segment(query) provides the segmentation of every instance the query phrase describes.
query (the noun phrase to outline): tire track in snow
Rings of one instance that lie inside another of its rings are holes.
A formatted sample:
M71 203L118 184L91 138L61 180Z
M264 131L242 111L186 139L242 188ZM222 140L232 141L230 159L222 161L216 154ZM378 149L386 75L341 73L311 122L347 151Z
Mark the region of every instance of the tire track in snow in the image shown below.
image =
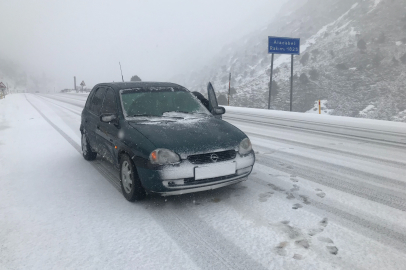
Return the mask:
M86 101L83 101L79 102L79 99L77 103L68 101L62 97L51 97L53 98L46 96L40 96L42 95L38 96L45 99L50 99L65 103L73 105L81 108L82 110L84 106ZM79 103L84 103L82 104L77 104Z
M360 160L371 161L380 163L397 168L401 168L406 166L406 163L399 161L389 160L371 156L341 150L313 144L310 144L293 140L285 139L268 135L260 134L252 132L245 132L245 133L254 137L285 143L290 145L294 145L310 149L324 152L334 154L339 154L342 156L346 156L351 158L355 157Z
M256 161L258 163L271 168L288 173L294 174L313 182L339 190L365 199L380 203L399 210L406 211L406 202L403 194L397 194L402 196L402 197L391 195L392 190L386 192L382 192L383 188L379 188L364 182L357 181L357 183L353 183L343 180L343 177L331 172L328 175L324 172L318 169L298 164L289 160L271 157L266 157L262 156L261 159ZM277 165L282 162L291 165L293 169Z
M268 149L273 152L272 155L262 154L261 158L272 160L278 163L291 163L290 165L306 167L307 168L314 168L314 171L318 173L325 174L336 173L337 177L343 177L340 175L345 173L348 179L352 181L356 181L362 183L366 183L356 179L365 179L369 180L367 184L373 184L371 183L387 186L389 185L400 190L406 190L406 182L398 180L356 169L348 167L342 165L332 164L332 163L309 157L304 157L300 155L293 153L289 153L277 150L278 149L271 149L266 147L260 146L261 148ZM406 194L398 192L399 196L403 196L406 201ZM386 191L391 194L397 192L390 190ZM400 169L406 170L406 166ZM385 187L380 189L385 190ZM317 168L324 168L322 169L315 169ZM304 160L305 162L299 163Z
M217 269L265 269L265 268L234 244L228 240L201 219L186 209L177 208L176 211L162 207L156 206L156 201L151 201L147 204L155 211L149 213L154 219L171 237L192 259L196 264L204 269L208 268ZM119 183L118 173L114 175L104 162L89 162L97 171L121 193L121 187L116 184ZM51 121L25 96L27 100L36 111L64 138L81 154L81 147L64 132ZM185 210L189 213L185 216Z
M314 133L330 136L328 137L345 138L350 139L354 141L365 142L373 142L380 145L386 146L391 145L399 147L406 149L406 143L395 141L386 140L380 139L376 139L363 136L355 135L343 134L335 132L329 131L323 131L306 127L298 127L289 125L289 121L293 120L289 119L269 117L265 117L258 115L252 115L253 119L240 118L237 116L232 116L239 114L233 113L228 115L224 115L224 120L229 120L239 122L245 122L251 124L256 124L260 126L276 127L278 128L292 130L296 130L301 132L305 132L311 134L316 134ZM267 119L273 119L286 122L286 124L276 123L271 123L264 121L258 121L258 118ZM400 137L405 135L396 133L390 134L391 133L380 132L383 134L388 134L392 136L396 136ZM294 122L305 123L309 121L303 121L295 120ZM240 114L240 115L249 117L249 115ZM314 125L316 123L308 122ZM343 127L348 129L350 127ZM374 132L373 130L369 132Z
M330 213L334 217L338 217L340 222L346 227L353 229L353 224L359 226L363 230L359 231L365 236L387 244L392 246L402 251L402 252L406 252L406 236L405 232L399 232L385 226L372 221L368 220L364 218L359 215L353 214L322 202L310 198L306 196L309 203L305 207L306 209L314 207L326 213ZM250 176L250 179L259 185L269 187L269 184L275 184L275 181L270 182L256 177L254 176ZM286 191L283 189L272 189L280 193L286 194ZM278 182L283 182L283 180L276 180ZM382 238L383 235L386 239ZM280 183L276 183L276 184L280 185Z
M81 116L81 113L79 113L71 109L61 105L49 100L45 97L41 96L38 97L42 99L42 100L46 100L45 101L54 105L60 107L69 111L77 115ZM62 102L61 100L60 102Z

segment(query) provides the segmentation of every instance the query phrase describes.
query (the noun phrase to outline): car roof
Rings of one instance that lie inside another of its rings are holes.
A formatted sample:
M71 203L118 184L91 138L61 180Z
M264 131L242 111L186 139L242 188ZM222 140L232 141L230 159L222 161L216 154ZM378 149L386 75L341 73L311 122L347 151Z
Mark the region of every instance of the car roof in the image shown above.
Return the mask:
M179 87L186 88L177 84L166 82L151 82L139 81L137 82L121 82L101 83L96 85L95 87L102 86L108 86L115 90L129 89L136 88L157 87Z

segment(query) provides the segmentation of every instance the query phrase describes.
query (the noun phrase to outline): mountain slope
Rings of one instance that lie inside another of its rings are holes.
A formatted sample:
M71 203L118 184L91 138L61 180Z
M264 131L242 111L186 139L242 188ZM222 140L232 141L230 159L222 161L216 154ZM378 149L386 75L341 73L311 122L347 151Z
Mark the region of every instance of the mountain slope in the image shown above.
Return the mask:
M267 53L267 35L301 37L301 56L294 56L294 92L293 107L294 111L305 112L312 109L316 100L325 100L326 113L338 115L400 121L406 121L406 2L399 0L367 0L363 1L345 0L318 0L298 1L289 1L274 20L268 26L225 47L210 65L186 75L180 76L174 80L192 89L204 92L207 81L212 81L219 95L226 94L228 87L228 72L232 72L232 86L237 90L230 100L230 105L263 108L267 108L269 77L270 57ZM275 57L274 68L274 80L272 109L289 110L290 70L290 55L281 55Z

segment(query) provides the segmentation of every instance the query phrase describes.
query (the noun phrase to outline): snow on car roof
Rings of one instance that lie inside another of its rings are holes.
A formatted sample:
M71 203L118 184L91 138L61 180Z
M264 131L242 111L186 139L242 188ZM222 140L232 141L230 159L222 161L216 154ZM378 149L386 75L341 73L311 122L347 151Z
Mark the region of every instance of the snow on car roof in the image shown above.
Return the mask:
M97 86L94 87L103 85L105 86L109 86L113 88L115 90L129 89L134 88L138 88L143 87L141 88L148 87L179 87L184 88L184 87L174 83L164 82L112 82L110 83L102 83L95 85Z

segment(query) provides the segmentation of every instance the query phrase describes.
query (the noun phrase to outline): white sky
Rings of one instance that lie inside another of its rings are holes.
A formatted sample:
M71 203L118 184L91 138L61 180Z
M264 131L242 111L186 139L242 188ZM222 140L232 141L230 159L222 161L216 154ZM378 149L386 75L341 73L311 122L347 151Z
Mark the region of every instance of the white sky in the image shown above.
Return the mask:
M124 79L129 80L131 76L136 74L144 80L164 81L169 79L174 75L185 72L193 68L198 68L212 58L226 44L249 32L262 27L275 15L285 0L257 0L253 1L231 0L181 0L159 1L155 0L141 1L82 1L72 0L68 1L26 0L1 0L0 5L0 57L19 63L31 74L40 75L44 73L49 77L56 78L56 89L73 88L73 76L76 75L78 81L84 80L89 87L99 82L116 81L121 80L118 60L122 63Z

